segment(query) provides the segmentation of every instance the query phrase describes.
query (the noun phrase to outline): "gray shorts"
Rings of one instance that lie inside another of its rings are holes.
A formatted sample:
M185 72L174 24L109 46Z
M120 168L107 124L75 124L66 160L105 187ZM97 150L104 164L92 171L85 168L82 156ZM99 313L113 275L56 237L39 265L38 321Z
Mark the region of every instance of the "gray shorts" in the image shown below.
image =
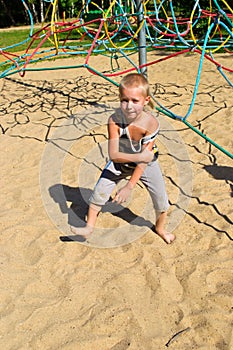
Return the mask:
M105 167L95 187L91 197L90 202L97 205L102 206L108 201L117 183L121 180L131 176L135 168L136 167L131 167L121 163L116 163L109 161ZM159 212L164 212L168 210L169 206L168 197L166 191L165 184L159 164L157 160L148 164L145 170L140 179L147 189L151 197L153 204L155 210Z

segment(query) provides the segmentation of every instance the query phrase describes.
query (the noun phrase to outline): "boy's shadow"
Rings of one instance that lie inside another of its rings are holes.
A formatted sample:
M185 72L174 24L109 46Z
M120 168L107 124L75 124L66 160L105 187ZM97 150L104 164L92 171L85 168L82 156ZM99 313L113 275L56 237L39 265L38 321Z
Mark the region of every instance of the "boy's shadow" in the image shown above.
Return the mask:
M89 199L91 195L92 190L84 188L76 188L61 184L55 184L49 188L49 192L55 203L59 205L62 214L68 214L68 225L76 227L84 227L86 224L86 216L88 211L89 203ZM111 212L111 214L120 218L124 220L132 225L141 226L145 226L151 229L155 226L148 220L146 220L142 217L135 214L129 209L120 205L111 202L111 198L110 201L102 208L101 212ZM59 240L66 241L74 241L74 236L61 236ZM85 242L85 238L83 236L79 236L75 235L75 241ZM70 206L67 205L67 202L71 202Z
M215 164L213 165L205 165L204 168L206 171L216 179L219 180L224 180L230 185L231 193L231 197L233 197L233 168L228 166L219 166Z

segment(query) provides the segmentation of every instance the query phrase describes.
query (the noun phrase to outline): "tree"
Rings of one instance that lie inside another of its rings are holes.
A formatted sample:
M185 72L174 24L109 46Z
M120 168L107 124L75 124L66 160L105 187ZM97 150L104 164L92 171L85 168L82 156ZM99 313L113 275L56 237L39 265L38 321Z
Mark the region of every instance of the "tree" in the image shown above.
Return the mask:
M0 20L1 26L4 26L2 27L9 25L15 25L15 21L11 11L11 7L6 5L6 4L4 0L0 0L1 9Z
M31 5L33 17L35 23L38 23L38 16L35 4L37 1L35 0L29 0L29 4Z

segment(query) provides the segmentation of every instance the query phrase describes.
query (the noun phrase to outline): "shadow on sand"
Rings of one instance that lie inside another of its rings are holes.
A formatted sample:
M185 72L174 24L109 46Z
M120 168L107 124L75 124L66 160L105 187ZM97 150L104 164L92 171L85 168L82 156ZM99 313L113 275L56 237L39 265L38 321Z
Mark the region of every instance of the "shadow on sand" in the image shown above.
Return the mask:
M49 192L55 203L59 205L61 213L68 214L68 225L76 227L84 227L86 224L86 216L88 211L89 203L89 199L91 195L92 190L84 188L75 187L71 187L66 185L60 184L55 184L54 186L50 187ZM135 214L129 209L121 205L116 204L112 202L110 197L110 201L102 208L101 212L109 212L113 215L118 217L124 220L132 225L141 226L145 226L151 229L155 226L148 220L146 220L142 217ZM74 236L61 236L60 239L64 242L77 241L82 242L86 241L84 237L78 235ZM72 203L69 207L67 203L68 202Z

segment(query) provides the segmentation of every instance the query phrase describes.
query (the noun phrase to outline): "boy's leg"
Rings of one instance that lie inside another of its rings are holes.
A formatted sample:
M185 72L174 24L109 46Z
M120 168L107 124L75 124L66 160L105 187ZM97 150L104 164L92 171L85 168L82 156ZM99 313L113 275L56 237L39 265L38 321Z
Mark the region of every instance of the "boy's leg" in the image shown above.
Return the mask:
M165 227L167 215L167 212L157 212L156 210L156 216L155 231L165 242L169 244L173 242L175 239L175 235L171 233L166 231Z
M87 221L86 226L82 227L76 227L72 226L70 227L71 231L73 234L85 237L89 236L93 232L96 222L98 216L101 209L101 206L93 205L95 204L90 204L87 215Z
M90 203L87 216L86 226L84 227L77 227L71 226L71 230L73 234L86 237L92 234L93 231L96 223L97 218L101 210L103 205L108 201L116 185L114 181L101 176L98 181L94 189L90 199Z
M155 222L155 231L166 243L170 243L175 240L175 236L171 233L167 232L165 228L167 215L167 211L169 207L169 204L164 181L160 168L158 161L154 161L149 163L144 172L140 180L144 183L151 197L155 210L156 217Z

